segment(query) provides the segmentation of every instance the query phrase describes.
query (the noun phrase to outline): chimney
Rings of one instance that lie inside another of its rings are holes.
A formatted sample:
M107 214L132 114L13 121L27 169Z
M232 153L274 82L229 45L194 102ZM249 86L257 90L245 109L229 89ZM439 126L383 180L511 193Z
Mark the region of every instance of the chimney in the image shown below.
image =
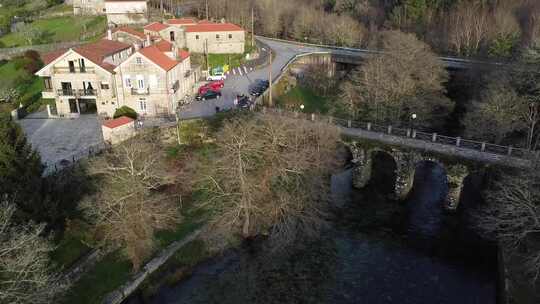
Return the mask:
M147 34L146 37L146 43L147 45L145 46L149 46L153 43L151 43L151 39L149 34Z
M179 50L175 44L172 45L173 58L177 60L178 61L180 60L179 51Z
M107 39L109 40L113 40L112 35L112 31L113 30L109 29L107 31Z
M138 51L140 47L138 43L133 43L133 47L135 51Z

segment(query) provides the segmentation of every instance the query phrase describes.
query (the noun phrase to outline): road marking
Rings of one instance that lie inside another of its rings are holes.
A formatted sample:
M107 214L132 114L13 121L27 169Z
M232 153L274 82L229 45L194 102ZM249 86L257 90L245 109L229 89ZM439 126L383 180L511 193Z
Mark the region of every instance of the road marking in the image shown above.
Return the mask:
M242 69L240 67L238 69L240 77L241 76L243 76Z
M245 66L243 67L246 75L248 72L247 68Z
M236 75L235 69L234 68L232 69L233 75Z

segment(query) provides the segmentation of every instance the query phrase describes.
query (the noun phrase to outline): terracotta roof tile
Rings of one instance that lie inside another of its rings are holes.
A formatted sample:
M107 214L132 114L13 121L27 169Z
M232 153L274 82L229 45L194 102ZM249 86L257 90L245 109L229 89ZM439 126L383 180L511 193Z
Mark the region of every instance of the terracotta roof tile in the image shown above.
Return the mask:
M121 116L121 117L114 119L105 121L102 125L106 127L112 129L125 125L134 121L133 119L125 116Z
M166 71L168 71L175 67L178 63L177 61L171 58L158 49L159 48L154 45L153 45L139 50L139 54L140 53L153 62L162 68Z
M107 70L112 72L115 67L114 65L104 62L103 61L106 57L131 47L131 45L123 43L117 41L113 41L105 39L103 39L96 42L83 45L73 48L73 50L83 56L87 59ZM41 56L43 61L45 65L49 64L64 54L68 51L68 49L64 49L44 54Z
M185 60L186 59L189 57L190 57L190 53L187 51L183 50L179 50L179 56L181 61Z
M143 40L146 38L145 34L141 32L135 30L129 27L125 26L123 27L116 28L111 32L115 33L118 32L122 32L130 34L139 38Z
M167 24L176 25L187 25L191 24L193 25L197 23L195 19L191 18L178 18L176 19L169 19L167 22Z
M234 24L230 23L204 23L200 22L199 24L195 25L189 25L185 26L186 28L186 32L218 32L225 31L229 32L234 31L244 31L242 28Z
M170 26L165 25L162 23L158 22L154 22L154 23L149 24L144 27L145 30L153 31L154 32L158 32L163 30L169 27Z
M172 47L173 45L169 42L165 40L160 40L160 41L154 44L161 52L168 52L172 51Z

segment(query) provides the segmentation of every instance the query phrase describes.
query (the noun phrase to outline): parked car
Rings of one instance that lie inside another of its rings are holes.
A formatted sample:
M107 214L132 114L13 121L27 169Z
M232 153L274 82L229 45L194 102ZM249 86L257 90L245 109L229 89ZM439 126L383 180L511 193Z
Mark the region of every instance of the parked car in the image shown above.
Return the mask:
M207 78L208 81L221 81L226 79L226 75L222 73L217 73L213 75L209 75Z
M263 80L259 79L255 81L250 88L249 93L253 96L259 96L263 94L269 86L269 82L267 80Z
M205 100L214 99L218 99L222 96L221 92L211 91L213 90L209 90L204 93L205 94L200 94L196 96L196 100Z
M237 97L235 99L234 104L235 104L237 108L246 109L250 107L252 103L249 97L245 95L241 94L243 95L237 95Z
M208 90L211 90L217 92L221 91L221 90L224 86L224 81L222 80L217 80L219 81L214 81L204 85L199 88L198 93L201 95L205 94Z

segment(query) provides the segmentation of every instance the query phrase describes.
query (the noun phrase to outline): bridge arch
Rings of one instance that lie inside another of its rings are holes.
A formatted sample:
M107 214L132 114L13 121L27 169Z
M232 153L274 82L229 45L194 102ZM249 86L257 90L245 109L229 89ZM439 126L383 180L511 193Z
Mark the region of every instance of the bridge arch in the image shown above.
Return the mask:
M353 185L357 188L361 189L368 185L373 175L373 159L376 153L383 153L389 155L393 160L395 164L395 173L394 190L392 194L392 198L398 200L403 200L407 198L413 188L415 175L418 164L422 162L432 162L441 166L446 171L446 179L448 187L448 192L443 203L445 208L449 209L453 209L457 208L460 198L464 180L469 174L469 168L462 164L444 161L432 155L428 155L415 151L392 148L368 147L362 147L358 145L352 145L350 146L355 166L353 177Z

